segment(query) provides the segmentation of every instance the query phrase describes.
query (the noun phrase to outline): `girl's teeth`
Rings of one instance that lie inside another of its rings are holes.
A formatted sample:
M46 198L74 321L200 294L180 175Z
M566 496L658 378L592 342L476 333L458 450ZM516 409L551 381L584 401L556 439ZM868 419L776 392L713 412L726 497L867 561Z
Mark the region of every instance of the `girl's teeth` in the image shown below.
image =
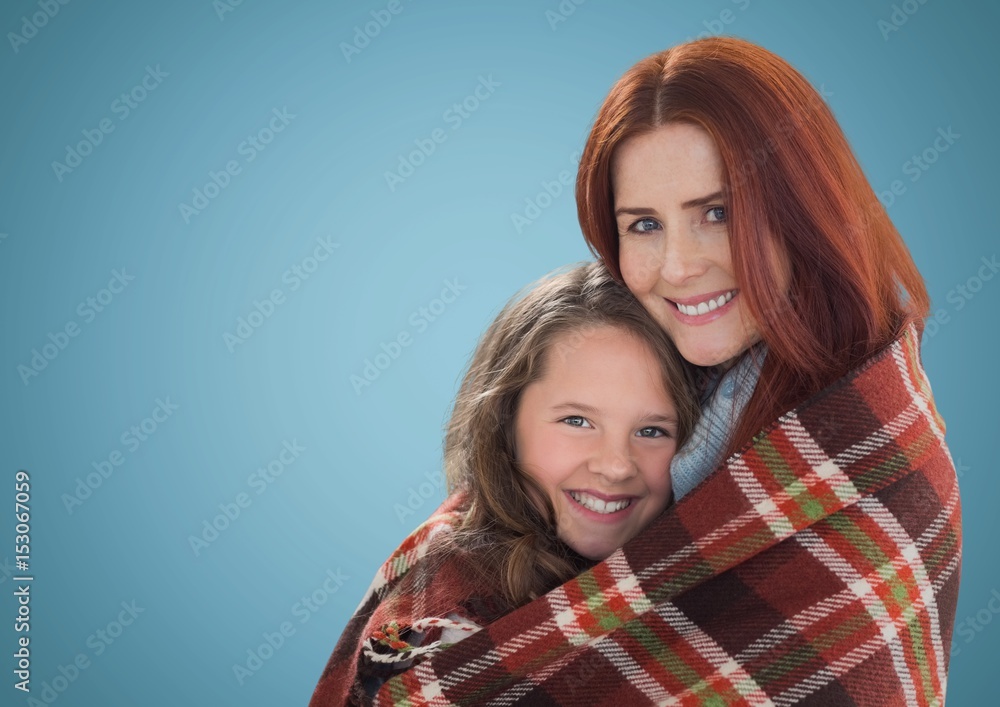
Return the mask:
M737 291L733 290L714 299L694 305L676 304L679 311L686 315L693 316L703 315L718 308L723 306L732 299Z
M597 513L606 514L614 513L622 510L631 504L631 500L627 499L618 501L609 502L584 494L577 492L570 492L571 497L581 505Z

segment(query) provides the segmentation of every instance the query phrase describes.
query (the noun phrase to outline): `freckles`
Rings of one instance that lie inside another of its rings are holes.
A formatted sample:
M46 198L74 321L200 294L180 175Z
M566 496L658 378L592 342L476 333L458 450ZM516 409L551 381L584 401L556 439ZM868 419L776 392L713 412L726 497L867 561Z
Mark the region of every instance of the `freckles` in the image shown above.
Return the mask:
M620 251L620 267L627 286L634 291L648 289L655 280L659 267L655 259L651 253L640 251L634 248L625 248Z
M633 262L636 267L642 274L645 281L651 284L655 282L659 277L659 273L662 265L662 255L660 247L661 240L657 238L651 237L644 241L633 255Z
M619 267L621 271L624 282L628 288L634 290L639 278L633 265L633 255L626 249L621 249L619 253Z
M659 258L653 253L647 253L645 258L643 259L644 277L646 282L651 286L658 279L661 266Z

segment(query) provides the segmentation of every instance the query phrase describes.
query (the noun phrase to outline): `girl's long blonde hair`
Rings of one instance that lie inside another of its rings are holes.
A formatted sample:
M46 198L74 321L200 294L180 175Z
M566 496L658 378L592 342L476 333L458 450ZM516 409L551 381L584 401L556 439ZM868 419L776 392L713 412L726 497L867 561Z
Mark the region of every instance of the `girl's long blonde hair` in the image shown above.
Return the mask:
M590 563L557 539L553 506L535 482L517 467L514 445L514 420L522 390L543 375L546 363L559 354L559 347L576 345L574 334L599 325L614 326L647 343L661 364L664 387L676 405L678 420L678 449L689 435L699 412L691 371L668 337L624 285L618 283L601 261L578 265L563 274L549 275L510 300L481 338L458 393L445 438L445 467L450 492L467 490L471 506L454 539L462 550L475 554L475 566L490 586L499 587L504 598L514 607L527 603L583 571ZM532 498L544 499L545 510L540 510ZM557 347L553 340L566 333Z

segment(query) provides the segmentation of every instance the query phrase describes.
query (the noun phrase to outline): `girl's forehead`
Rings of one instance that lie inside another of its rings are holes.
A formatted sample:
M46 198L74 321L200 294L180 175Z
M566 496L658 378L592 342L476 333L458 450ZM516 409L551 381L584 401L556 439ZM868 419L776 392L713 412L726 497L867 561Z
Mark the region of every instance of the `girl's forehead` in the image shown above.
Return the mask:
M562 332L551 341L545 356L542 378L563 379L580 384L587 384L595 378L605 378L608 373L623 375L640 367L658 372L658 358L655 348L646 340L628 327L611 324L597 324L575 328Z

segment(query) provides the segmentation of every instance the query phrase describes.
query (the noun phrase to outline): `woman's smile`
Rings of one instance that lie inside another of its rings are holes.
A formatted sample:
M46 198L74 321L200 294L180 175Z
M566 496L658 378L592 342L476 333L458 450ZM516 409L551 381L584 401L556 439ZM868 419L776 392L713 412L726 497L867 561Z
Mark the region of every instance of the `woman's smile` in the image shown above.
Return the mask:
M734 300L739 292L738 288L719 292L682 299L663 298L674 305L678 319L683 323L697 326L709 323L723 316L734 309Z

